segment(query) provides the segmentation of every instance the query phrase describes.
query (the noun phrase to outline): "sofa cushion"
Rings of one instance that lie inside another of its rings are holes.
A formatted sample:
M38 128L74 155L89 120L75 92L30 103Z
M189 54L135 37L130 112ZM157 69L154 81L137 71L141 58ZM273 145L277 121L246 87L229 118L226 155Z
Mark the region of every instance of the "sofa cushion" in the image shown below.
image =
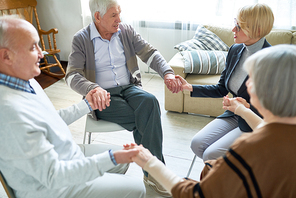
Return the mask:
M225 65L227 53L226 51L219 51L213 50L209 51L205 50L193 50L191 51L185 51L179 52L182 54L184 63L184 72L186 73L201 74L221 74L225 67Z
M202 75L188 74L186 78L186 81L190 84L208 85L214 85L218 83L220 79L221 76L219 75Z
M223 42L229 46L231 46L235 43L234 40L234 33L232 32L232 28L234 27L213 26L215 25L204 25L205 29L206 28L218 36Z
M204 50L215 50L228 51L229 47L215 34L201 25L198 25L194 36L193 39L188 40L180 43L173 47L176 49L180 51L191 50L199 49Z
M278 30L274 29L265 37L268 42L272 45L285 44L291 44L292 42L293 33L289 30Z

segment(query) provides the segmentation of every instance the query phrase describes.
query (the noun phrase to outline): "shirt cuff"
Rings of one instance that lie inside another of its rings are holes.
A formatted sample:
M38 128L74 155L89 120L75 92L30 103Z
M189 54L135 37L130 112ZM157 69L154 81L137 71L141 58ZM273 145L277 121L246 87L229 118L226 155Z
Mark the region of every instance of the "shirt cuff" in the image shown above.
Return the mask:
M93 110L90 105L88 101L86 101L88 100L84 98L84 100L88 106L91 112L92 110L93 112Z
M114 157L113 152L110 148L109 153L109 155L112 161L115 166L118 165Z

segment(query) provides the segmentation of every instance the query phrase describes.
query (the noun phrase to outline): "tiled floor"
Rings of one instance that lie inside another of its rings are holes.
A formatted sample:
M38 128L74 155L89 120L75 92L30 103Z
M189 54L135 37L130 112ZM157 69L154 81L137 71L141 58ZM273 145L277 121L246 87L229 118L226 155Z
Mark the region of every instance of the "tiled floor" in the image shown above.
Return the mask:
M158 75L152 74L143 74L143 86L145 90L153 94L158 98L161 108L162 116L163 134L164 138L163 145L163 151L167 167L181 177L185 177L189 168L194 155L193 154L190 147L191 138L204 126L214 118L193 115L183 114L171 112L167 112L164 108L164 84L162 79ZM66 85L63 79L58 82L45 89L46 92L57 109L64 108L81 100L81 96L74 92ZM132 133L125 131L118 132L94 134L92 136L92 144L100 143L100 142L119 145L126 143L134 142L133 141ZM85 116L69 126L72 132L75 142L81 144L83 140L83 135L85 124ZM203 167L203 163L201 159L197 159L192 170L190 177L197 180L199 179L199 174ZM142 170L135 164L131 164L127 174L141 178L143 177ZM161 197L146 185L147 192L146 197L149 198L156 198ZM5 197L5 193L0 188L0 197Z

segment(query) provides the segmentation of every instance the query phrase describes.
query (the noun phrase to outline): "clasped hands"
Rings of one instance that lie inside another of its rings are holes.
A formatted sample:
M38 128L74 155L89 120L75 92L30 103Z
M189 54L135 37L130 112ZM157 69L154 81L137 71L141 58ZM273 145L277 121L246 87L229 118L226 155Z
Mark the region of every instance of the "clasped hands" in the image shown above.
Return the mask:
M239 97L231 98L228 97L228 95L223 98L223 106L222 108L226 110L228 110L235 113L235 111L238 107L239 106L244 106L246 108L250 108L250 104L243 98Z
M164 81L168 89L173 93L179 93L177 92L187 90L192 91L192 85L188 83L185 79L178 75L168 74L167 73L164 77Z
M88 93L85 98L89 103L91 107L93 110L97 110L101 111L107 107L111 106L110 105L111 97L109 92L108 92L104 89L100 87L96 87L96 88L88 92Z
M134 162L143 168L145 165L153 156L149 150L145 148L141 145L138 145L134 143L130 143L132 144L126 144L122 146L125 147L121 150L115 151L113 153L115 159L117 163L129 163Z

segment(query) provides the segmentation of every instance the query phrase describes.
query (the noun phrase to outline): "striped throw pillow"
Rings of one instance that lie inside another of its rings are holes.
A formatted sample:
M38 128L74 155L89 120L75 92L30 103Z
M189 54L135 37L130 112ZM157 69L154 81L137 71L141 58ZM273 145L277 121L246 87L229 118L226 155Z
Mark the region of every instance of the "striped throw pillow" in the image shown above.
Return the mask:
M206 50L193 50L191 51L184 51L180 52L183 57L185 68L184 72L186 73L197 74L221 74L225 67L225 65L227 53L226 51L218 51L214 50L210 51Z
M194 36L193 39L188 40L180 43L173 47L176 49L180 51L184 51L189 50L187 51L199 49L202 50L211 50L228 51L229 49L229 47L215 34L201 25L200 24L197 28Z

